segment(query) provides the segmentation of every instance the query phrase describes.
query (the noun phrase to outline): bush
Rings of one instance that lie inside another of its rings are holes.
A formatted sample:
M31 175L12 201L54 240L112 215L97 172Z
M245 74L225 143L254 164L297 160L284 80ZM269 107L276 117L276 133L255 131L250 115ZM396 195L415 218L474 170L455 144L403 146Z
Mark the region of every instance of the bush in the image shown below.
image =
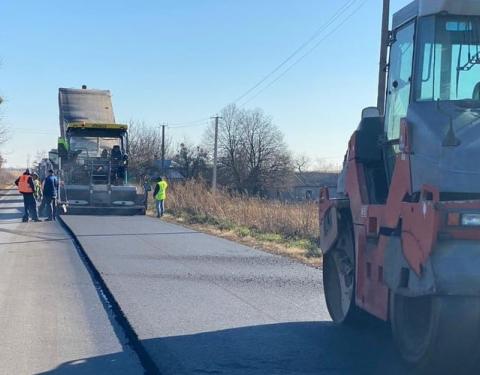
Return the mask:
M0 187L4 187L15 184L14 183L14 182L19 175L23 173L23 170L18 170L2 169L4 168L0 169Z

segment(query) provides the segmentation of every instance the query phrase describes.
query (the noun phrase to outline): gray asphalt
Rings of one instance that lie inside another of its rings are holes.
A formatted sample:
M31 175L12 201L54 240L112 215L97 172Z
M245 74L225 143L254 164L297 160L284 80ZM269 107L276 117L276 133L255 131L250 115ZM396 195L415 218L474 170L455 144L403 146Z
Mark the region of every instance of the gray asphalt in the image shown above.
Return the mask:
M89 275L69 237L57 223L20 223L23 209L22 198L13 191L2 190L0 196L0 374L139 374L144 373L134 353L125 346L125 339L103 305Z
M388 327L375 321L367 321L362 328L339 327L331 323L326 309L322 288L321 271L279 256L272 255L231 242L147 217L95 217L65 216L65 221L75 233L89 257L102 276L144 346L163 374L254 374L407 374L394 349Z

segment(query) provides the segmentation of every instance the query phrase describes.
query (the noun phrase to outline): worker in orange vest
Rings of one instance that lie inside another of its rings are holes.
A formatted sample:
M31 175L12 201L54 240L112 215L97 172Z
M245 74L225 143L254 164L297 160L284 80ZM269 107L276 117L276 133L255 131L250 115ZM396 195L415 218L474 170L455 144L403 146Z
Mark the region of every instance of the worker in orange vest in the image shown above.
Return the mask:
M39 221L37 213L36 201L34 196L35 186L29 168L15 181L15 184L18 188L19 192L23 195L24 204L24 208L25 212L22 221L27 223L29 219L29 214L34 223Z

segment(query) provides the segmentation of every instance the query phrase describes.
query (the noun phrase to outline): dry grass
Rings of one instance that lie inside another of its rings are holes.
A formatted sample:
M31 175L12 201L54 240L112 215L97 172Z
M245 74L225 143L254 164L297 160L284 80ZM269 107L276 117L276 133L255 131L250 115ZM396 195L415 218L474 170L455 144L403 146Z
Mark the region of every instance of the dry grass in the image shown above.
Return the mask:
M321 261L321 256L317 246L318 230L318 206L314 203L290 204L241 196L233 196L224 192L217 192L215 195L201 183L190 181L184 184L178 184L171 186L167 199L167 211L172 217L166 216L171 219L219 236L224 237L255 247L279 254L286 255L312 265L318 266Z
M5 188L14 184L14 182L19 175L21 174L21 170L4 169L0 169L0 188Z

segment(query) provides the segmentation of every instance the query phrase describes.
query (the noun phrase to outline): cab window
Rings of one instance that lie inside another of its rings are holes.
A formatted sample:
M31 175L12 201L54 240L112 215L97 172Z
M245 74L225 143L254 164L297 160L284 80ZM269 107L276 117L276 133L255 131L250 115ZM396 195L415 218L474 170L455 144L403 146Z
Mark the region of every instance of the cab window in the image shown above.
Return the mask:
M390 50L389 76L387 90L387 104L385 118L385 129L388 140L398 140L400 135L400 120L407 115L408 106L410 101L410 96L413 66L415 24L413 22L395 31L394 40Z

